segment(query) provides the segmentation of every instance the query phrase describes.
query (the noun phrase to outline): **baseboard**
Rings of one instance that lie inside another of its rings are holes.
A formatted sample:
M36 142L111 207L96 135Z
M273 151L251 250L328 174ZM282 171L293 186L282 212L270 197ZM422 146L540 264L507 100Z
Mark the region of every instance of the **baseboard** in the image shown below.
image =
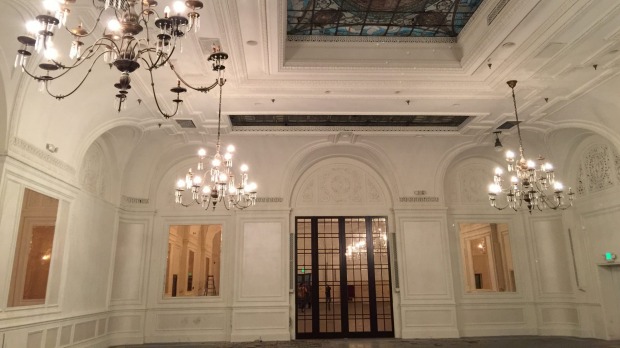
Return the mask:
M534 328L530 328L524 327L516 328L503 326L497 327L474 327L466 327L462 328L460 332L462 337L476 337L499 336L534 336L538 334L538 331Z
M256 331L252 330L252 332L240 332L232 333L230 339L231 342L243 342L266 341L290 341L291 339L290 332L287 330L282 330L274 331L266 333L265 331L257 330Z
M419 327L417 328L403 328L401 334L402 332L402 339L415 339L422 338L426 339L435 338L459 338L459 331L455 328L433 328Z

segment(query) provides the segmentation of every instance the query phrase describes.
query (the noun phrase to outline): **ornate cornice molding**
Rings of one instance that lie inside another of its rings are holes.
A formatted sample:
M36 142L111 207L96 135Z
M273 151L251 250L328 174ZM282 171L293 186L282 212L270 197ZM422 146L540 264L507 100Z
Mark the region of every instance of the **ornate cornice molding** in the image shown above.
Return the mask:
M9 152L14 152L23 156L28 157L33 157L41 161L46 164L48 164L51 168L58 169L71 174L75 175L77 170L70 165L53 156L49 153L42 149L22 139L17 137L13 137L10 142L9 147Z

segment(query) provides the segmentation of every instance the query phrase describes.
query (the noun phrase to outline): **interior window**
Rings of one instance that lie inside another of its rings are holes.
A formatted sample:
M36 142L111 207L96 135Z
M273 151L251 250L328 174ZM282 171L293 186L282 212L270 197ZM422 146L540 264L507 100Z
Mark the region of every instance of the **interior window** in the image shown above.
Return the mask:
M169 235L166 272L164 290L164 297L180 297L219 296L220 276L221 239L222 225L171 225L169 231Z
M53 254L52 251L59 200L55 199L29 189L25 189L20 219L19 229L10 287L8 307L44 304L46 297L49 272Z
M459 223L465 278L465 288L467 292L515 292L516 288L513 263L507 224L489 223Z

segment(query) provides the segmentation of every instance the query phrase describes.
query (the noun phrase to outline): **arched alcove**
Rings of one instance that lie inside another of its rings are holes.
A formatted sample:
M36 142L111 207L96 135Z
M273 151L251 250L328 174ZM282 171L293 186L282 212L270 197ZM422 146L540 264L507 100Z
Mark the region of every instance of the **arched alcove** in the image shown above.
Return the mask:
M445 189L444 194L447 205L451 207L464 206L484 206L485 210L488 203L488 185L493 181L493 168L498 166L498 163L487 158L477 157L468 157L455 162L450 165L447 170L444 179L444 185Z
M384 178L378 171L366 164L356 159L343 156L339 157L329 158L319 161L306 170L296 181L290 197L291 206L296 214L315 214L319 215L352 214L356 215L371 214L387 214L393 205L393 194L388 187Z

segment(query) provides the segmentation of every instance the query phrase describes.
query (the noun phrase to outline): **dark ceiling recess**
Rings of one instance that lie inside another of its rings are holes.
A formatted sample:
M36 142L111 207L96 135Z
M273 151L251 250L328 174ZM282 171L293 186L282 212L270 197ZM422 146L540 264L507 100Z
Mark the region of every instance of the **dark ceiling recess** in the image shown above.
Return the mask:
M518 123L515 121L506 121L498 127L496 128L499 130L507 130L513 128ZM520 120L519 123L521 122Z
M182 128L196 128L195 124L194 124L193 120L189 119L177 119L176 121L181 127Z
M259 126L274 127L315 126L319 127L332 126L341 127L341 126L364 127L446 127L453 128L458 127L466 121L471 116L457 116L451 115L447 116L435 115L230 115L231 124L234 126Z

